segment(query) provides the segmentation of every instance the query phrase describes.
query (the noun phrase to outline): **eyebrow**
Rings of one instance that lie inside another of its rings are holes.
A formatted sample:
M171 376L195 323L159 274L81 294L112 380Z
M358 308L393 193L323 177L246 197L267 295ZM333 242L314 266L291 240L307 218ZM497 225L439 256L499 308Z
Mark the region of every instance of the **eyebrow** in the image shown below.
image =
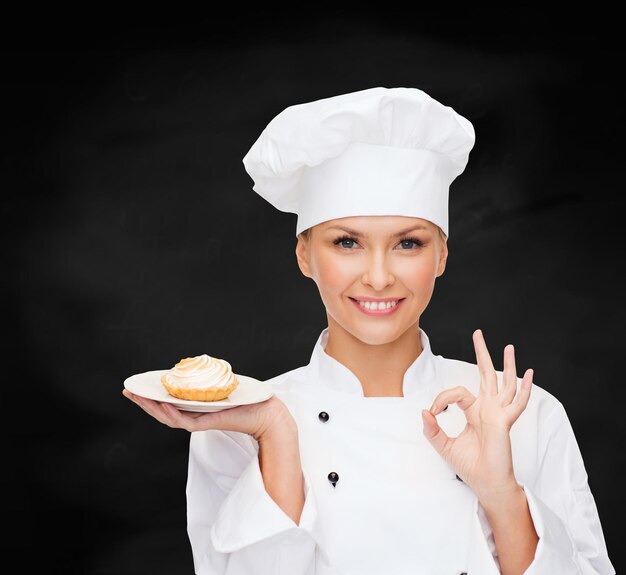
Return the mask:
M342 230L356 237L361 237L368 238L368 234L363 233L353 229L343 226L330 226L327 228L328 230L335 229ZM402 236L412 231L420 229L428 231L428 228L423 225L419 224L400 231L396 233L391 235L390 237L397 237Z

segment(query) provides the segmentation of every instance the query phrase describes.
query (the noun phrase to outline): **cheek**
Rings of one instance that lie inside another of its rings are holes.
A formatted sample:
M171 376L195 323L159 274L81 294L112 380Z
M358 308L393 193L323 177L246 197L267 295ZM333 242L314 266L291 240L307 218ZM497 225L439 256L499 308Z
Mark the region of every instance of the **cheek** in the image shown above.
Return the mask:
M315 263L315 278L318 284L320 291L327 292L341 292L354 281L354 270L351 270L350 262L346 262L344 258L339 258L335 257L331 254L325 254L316 258Z
M433 287L436 279L437 265L436 258L428 254L423 254L424 257L414 258L408 258L398 266L397 276L409 289L414 288L418 290L426 290Z

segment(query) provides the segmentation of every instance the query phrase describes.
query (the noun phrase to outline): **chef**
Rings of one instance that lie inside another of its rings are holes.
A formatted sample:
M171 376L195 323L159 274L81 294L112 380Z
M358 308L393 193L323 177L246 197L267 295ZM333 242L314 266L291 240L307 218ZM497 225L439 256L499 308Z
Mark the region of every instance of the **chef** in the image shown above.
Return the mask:
M268 380L275 394L267 401L211 413L192 413L123 392L163 424L191 431L187 492L188 531L197 575L493 575L614 574L580 451L562 402L532 381L532 368L518 378L513 344L503 349L503 371L495 371L482 330L472 333L476 364L436 355L419 320L447 263L449 184L464 171L475 140L473 125L464 117L416 88L374 88L288 107L270 122L243 160L256 192L281 211L296 213L297 261L302 274L316 282L329 320L314 345L309 363Z

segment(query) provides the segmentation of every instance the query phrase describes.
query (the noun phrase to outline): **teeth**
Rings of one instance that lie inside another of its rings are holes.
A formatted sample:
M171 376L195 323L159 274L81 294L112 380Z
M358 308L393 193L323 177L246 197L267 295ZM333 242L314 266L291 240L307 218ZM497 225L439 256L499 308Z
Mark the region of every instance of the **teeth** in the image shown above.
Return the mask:
M399 302L396 300L385 302L379 302L361 301L357 300L360 305L365 308L371 311L385 310L395 306Z

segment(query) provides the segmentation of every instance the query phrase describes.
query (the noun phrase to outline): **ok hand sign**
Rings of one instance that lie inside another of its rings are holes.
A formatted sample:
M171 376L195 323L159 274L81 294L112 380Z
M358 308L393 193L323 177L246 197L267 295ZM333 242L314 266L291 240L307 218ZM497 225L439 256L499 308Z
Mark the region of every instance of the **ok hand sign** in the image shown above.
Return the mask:
M504 348L504 365L501 388L498 388L497 375L493 365L481 330L477 330L472 334L481 381L478 397L474 396L467 388L460 386L442 391L434 400L430 409L422 411L424 434L435 449L455 470L458 476L471 488L480 500L514 489L517 485L514 473L509 432L512 426L527 406L531 391L533 370L529 369L525 372L518 391L513 344ZM467 422L463 431L455 438L449 437L439 426L435 417L450 403L457 403L464 412Z

